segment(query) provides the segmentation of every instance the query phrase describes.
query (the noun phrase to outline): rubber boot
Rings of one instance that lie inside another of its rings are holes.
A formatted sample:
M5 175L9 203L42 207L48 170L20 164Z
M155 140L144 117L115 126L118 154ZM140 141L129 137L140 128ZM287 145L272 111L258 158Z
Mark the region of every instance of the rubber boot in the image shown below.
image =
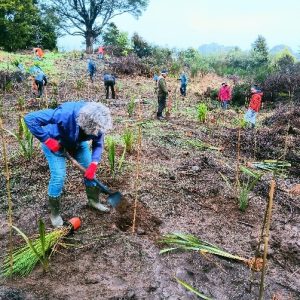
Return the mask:
M99 199L100 189L96 186L90 186L92 187L86 186L86 192L88 200L88 205L100 211L105 212L109 212L110 208L105 205L100 203Z
M54 227L58 227L63 225L63 220L60 214L60 201L61 197L53 197L49 196L50 215L50 219L52 224Z

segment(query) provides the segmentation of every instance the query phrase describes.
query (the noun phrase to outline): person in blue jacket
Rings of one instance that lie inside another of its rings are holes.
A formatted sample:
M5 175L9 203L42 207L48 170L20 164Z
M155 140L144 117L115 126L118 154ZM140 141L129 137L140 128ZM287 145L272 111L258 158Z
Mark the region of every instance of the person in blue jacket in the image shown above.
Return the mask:
M92 82L93 82L94 76L96 72L96 66L95 62L91 59L89 57L88 62L88 71L91 81Z
M187 82L188 80L186 75L185 72L182 72L179 79L177 79L181 81L180 91L181 95L181 96L185 97L186 95Z
M66 175L66 159L63 154L63 150L68 151L86 170L84 176L84 180L89 205L101 211L109 211L108 207L100 203L99 198L100 190L93 180L96 174L97 166L100 161L104 147L104 135L106 131L112 128L112 122L110 112L108 108L100 103L79 101L81 102L67 102L62 104L55 109L47 109L29 113L23 118L32 134L42 143L41 147L48 162L50 173L50 179L48 187L48 191L50 211L50 219L53 226L56 227L63 225L63 220L60 214L60 202ZM92 152L90 152L88 141L92 140Z
M41 69L39 70L38 70L35 76L34 80L38 90L38 97L42 97L43 93L44 86L48 85L47 84L47 78L43 71Z

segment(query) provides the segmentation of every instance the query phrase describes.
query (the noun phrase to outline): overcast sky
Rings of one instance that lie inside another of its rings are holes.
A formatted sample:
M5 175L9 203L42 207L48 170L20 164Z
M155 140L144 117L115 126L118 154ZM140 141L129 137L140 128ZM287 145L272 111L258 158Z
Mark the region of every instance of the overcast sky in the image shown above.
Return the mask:
M131 35L136 32L149 42L157 45L181 48L195 47L196 48L203 44L215 42L227 46L238 46L243 49L249 49L256 38L260 34L265 37L270 48L279 44L285 44L291 47L295 51L299 52L300 48L300 0L252 0L250 1L236 0L150 0L149 6L139 19L136 19L130 15L123 15L118 17L113 20L120 29L127 32ZM59 47L68 50L84 48L83 42L83 38L67 36L59 39Z

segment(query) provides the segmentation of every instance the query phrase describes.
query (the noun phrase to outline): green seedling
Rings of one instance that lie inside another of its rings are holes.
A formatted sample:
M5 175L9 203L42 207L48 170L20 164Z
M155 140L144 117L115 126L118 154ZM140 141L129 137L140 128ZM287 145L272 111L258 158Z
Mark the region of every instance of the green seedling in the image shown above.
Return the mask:
M135 101L133 96L132 96L128 104L127 105L127 110L129 117L132 117L134 113L135 107Z
M127 128L126 128L124 132L122 137L125 144L126 152L131 153L133 149L133 145L135 140L134 132L131 129Z
M208 108L206 104L204 103L200 103L197 108L197 116L199 121L203 123L206 121L207 116L208 112Z

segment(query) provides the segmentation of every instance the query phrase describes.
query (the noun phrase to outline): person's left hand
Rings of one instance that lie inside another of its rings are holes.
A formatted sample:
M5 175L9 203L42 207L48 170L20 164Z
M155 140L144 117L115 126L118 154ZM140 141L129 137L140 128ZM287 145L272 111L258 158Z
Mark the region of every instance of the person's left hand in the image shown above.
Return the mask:
M97 164L96 162L92 162L88 167L86 170L85 174L84 175L85 178L89 180L93 180L95 176L97 168Z

